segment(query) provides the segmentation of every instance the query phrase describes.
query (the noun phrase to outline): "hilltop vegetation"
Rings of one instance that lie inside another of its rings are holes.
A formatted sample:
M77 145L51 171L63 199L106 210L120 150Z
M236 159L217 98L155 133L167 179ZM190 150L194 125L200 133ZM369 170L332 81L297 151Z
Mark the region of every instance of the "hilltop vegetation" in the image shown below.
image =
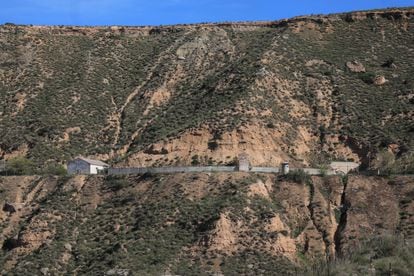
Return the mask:
M352 159L373 166L376 153L386 150L391 151L397 161L396 170L404 170L413 161L414 83L412 79L414 55L411 45L414 38L412 9L402 9L324 16L306 17L267 23L210 24L157 27L111 27L105 28L16 26L11 24L0 26L0 154L4 159L23 154L39 165L51 162L62 162L79 154L96 156L117 164L147 165L190 164L196 155L199 163L228 163L242 150L248 152L258 165L277 165L280 160L309 164L324 163L328 159ZM355 68L346 64L357 64Z

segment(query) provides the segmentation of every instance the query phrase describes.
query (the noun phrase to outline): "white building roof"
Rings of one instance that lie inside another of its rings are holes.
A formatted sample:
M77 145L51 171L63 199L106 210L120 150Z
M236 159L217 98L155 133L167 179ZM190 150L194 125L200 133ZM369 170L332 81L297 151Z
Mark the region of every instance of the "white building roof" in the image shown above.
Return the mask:
M108 164L103 162L99 160L87 159L89 158L82 157L78 157L75 159L79 159L84 161L92 165L108 167L110 166Z

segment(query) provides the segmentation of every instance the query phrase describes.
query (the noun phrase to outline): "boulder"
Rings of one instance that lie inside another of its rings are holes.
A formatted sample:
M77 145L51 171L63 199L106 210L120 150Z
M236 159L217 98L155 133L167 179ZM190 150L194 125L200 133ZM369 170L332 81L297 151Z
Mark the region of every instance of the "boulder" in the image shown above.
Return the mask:
M44 268L40 268L42 269L40 270L42 274L42 275L46 275L44 276L49 275L49 268L43 267Z
M130 271L128 269L124 269L114 268L115 269L111 269L106 272L105 275L110 276L126 276L130 275Z
M387 79L383 76L376 76L374 79L374 84L379 86L384 84L389 80L385 80Z
M72 251L72 245L69 243L65 243L65 245L64 246L67 251Z
M346 64L347 68L352 72L358 73L361 72L366 72L366 70L363 64L358 61L354 60L356 61L352 61L346 62Z

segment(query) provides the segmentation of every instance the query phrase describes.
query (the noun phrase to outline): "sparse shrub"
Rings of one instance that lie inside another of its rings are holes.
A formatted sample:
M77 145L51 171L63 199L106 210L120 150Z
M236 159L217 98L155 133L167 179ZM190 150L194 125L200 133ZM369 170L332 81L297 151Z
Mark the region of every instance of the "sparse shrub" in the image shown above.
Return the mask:
M320 125L319 130L320 138L320 142L322 148L323 146L326 142L327 129L326 128L324 125Z
M374 80L376 76L376 74L372 72L362 72L364 73L359 73L359 75L358 75L361 80L368 84L373 84L374 82Z
M128 180L124 177L114 176L107 176L105 180L106 184L107 187L111 190L115 192L120 190L128 186L129 184Z
M226 166L237 166L239 163L238 157L234 157L231 161L226 162Z
M67 174L67 170L66 169L63 165L59 164L48 164L41 172L42 174L51 175L65 176Z
M328 170L328 166L326 165L321 165L319 166L320 174L322 177L326 177L327 175Z
M200 164L199 157L198 155L193 155L192 157L191 164L194 165L198 165Z
M28 175L35 174L35 166L34 162L24 157L20 156L11 159L7 161L6 168L6 172L7 174L16 175Z
M287 180L290 180L299 184L304 184L308 183L311 179L309 174L308 174L302 169L299 169L295 170L290 170L288 174L286 175L285 176Z
M380 66L390 68L394 65L394 58L389 58Z
M366 240L360 241L357 247L352 249L352 254L346 255L330 263L321 263L312 268L313 272L318 271L318 274L322 275L333 274L331 275L353 274L357 274L361 272L366 272L363 274L369 274L370 269L374 269L376 274L381 275L410 275L412 270L414 269L414 254L413 245L399 237L395 236L379 236ZM305 271L310 272L310 268L306 268Z
M218 141L212 140L214 141L209 141L208 144L208 148L213 151L217 149L219 145L217 142Z
M336 223L340 224L338 223L340 223L340 219L342 214L341 210L340 210L337 208L335 208L334 211L335 219Z

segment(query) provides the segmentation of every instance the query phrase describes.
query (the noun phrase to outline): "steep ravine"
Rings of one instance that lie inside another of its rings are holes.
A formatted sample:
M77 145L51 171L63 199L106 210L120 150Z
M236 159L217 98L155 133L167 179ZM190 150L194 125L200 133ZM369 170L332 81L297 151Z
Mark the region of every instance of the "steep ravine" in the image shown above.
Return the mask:
M224 173L200 173L150 176L108 177L103 176L49 177L0 177L0 243L3 248L0 252L1 273L23 275L30 273L39 274L46 270L52 275L61 273L102 274L114 269L124 269L135 275L160 274L164 273L188 275L202 274L208 270L213 273L272 274L277 266L278 272L288 274L305 268L314 263L343 257L361 241L384 234L396 233L397 229L407 240L412 235L414 208L414 177L397 177L392 180L377 177L351 176L347 178L333 177L312 177L310 184L293 182L289 179L268 174ZM24 205L16 217L5 203L21 202L20 198L25 198ZM335 221L333 210L342 205L339 224Z
M312 223L315 227L322 237L324 244L325 250L325 254L324 256L325 260L330 260L331 258L330 246L331 242L329 238L328 229L326 229L332 225L323 225L321 219L317 217L315 208L321 208L320 204L321 203L316 201L315 194L316 192L320 193L318 192L320 191L315 191L315 187L312 178L309 178L306 184L309 188L309 204L307 205ZM330 210L325 210L329 214Z
M339 223L335 232L334 239L336 256L341 257L343 252L342 251L341 245L342 241L342 233L346 227L347 221L347 211L350 206L349 202L347 202L346 194L348 179L347 177L343 177L341 178L343 185L343 191L341 196L340 213Z

